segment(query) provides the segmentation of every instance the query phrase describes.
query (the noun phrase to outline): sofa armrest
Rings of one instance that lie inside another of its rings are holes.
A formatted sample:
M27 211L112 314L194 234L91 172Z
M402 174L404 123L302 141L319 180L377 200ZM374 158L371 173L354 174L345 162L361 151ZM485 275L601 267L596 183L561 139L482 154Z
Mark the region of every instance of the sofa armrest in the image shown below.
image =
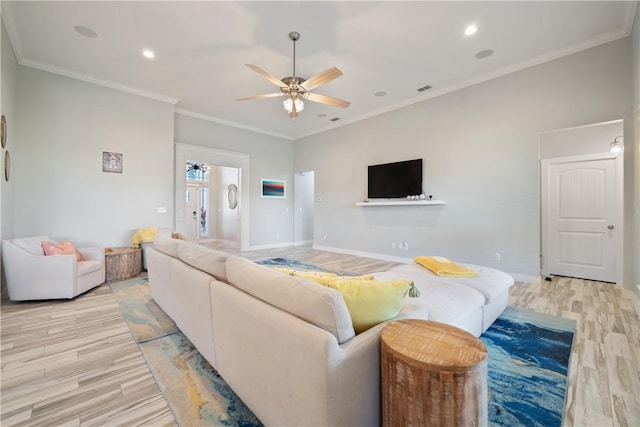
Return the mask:
M78 252L82 255L83 260L104 261L105 255L105 249L101 247L91 247L89 248L78 248Z

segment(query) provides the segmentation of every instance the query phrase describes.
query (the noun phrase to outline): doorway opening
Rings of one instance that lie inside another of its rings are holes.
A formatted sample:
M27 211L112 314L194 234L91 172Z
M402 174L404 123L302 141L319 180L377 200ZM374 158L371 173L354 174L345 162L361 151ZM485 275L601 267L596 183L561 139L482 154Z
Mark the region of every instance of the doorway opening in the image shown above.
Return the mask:
M294 245L299 245L312 244L314 237L314 171L307 171L305 172L299 172L295 174L294 187Z
M249 170L249 155L197 146L176 143L175 165L176 169L175 179L176 197L175 230L183 234L189 239L214 248L243 251L249 247L249 190L241 183L248 182Z
M541 233L540 237L541 275L547 279L554 275L622 284L623 278L623 238L624 234L623 211L623 153L610 151L610 143L623 135L623 120L608 122L548 132L541 134L539 147L540 159L540 203Z

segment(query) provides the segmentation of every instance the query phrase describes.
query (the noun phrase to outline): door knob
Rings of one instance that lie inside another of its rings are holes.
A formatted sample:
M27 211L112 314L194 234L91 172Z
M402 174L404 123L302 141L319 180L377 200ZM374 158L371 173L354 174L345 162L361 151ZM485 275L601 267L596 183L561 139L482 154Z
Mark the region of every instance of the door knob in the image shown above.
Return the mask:
M614 225L608 225L608 227L606 227L610 230L613 230L614 229Z

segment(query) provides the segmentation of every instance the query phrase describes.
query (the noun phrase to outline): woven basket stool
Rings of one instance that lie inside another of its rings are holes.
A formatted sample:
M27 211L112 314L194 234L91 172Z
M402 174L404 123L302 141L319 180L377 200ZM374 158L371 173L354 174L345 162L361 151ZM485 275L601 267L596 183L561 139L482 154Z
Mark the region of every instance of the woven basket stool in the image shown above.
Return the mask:
M488 421L487 350L483 343L476 337L458 328L434 321L407 319L392 322L385 327L381 334L382 410L383 426L486 426Z

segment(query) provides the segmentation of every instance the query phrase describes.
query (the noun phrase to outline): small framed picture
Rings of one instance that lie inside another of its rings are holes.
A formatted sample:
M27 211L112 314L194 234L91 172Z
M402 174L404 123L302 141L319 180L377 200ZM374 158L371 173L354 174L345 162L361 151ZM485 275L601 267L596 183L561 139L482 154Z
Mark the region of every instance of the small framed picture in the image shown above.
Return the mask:
M286 198L286 181L282 180L268 179L261 178L261 197L265 198L276 199L282 199Z
M122 166L123 158L123 154L121 153L107 152L103 152L102 157L103 172L122 173L123 169L123 164Z

